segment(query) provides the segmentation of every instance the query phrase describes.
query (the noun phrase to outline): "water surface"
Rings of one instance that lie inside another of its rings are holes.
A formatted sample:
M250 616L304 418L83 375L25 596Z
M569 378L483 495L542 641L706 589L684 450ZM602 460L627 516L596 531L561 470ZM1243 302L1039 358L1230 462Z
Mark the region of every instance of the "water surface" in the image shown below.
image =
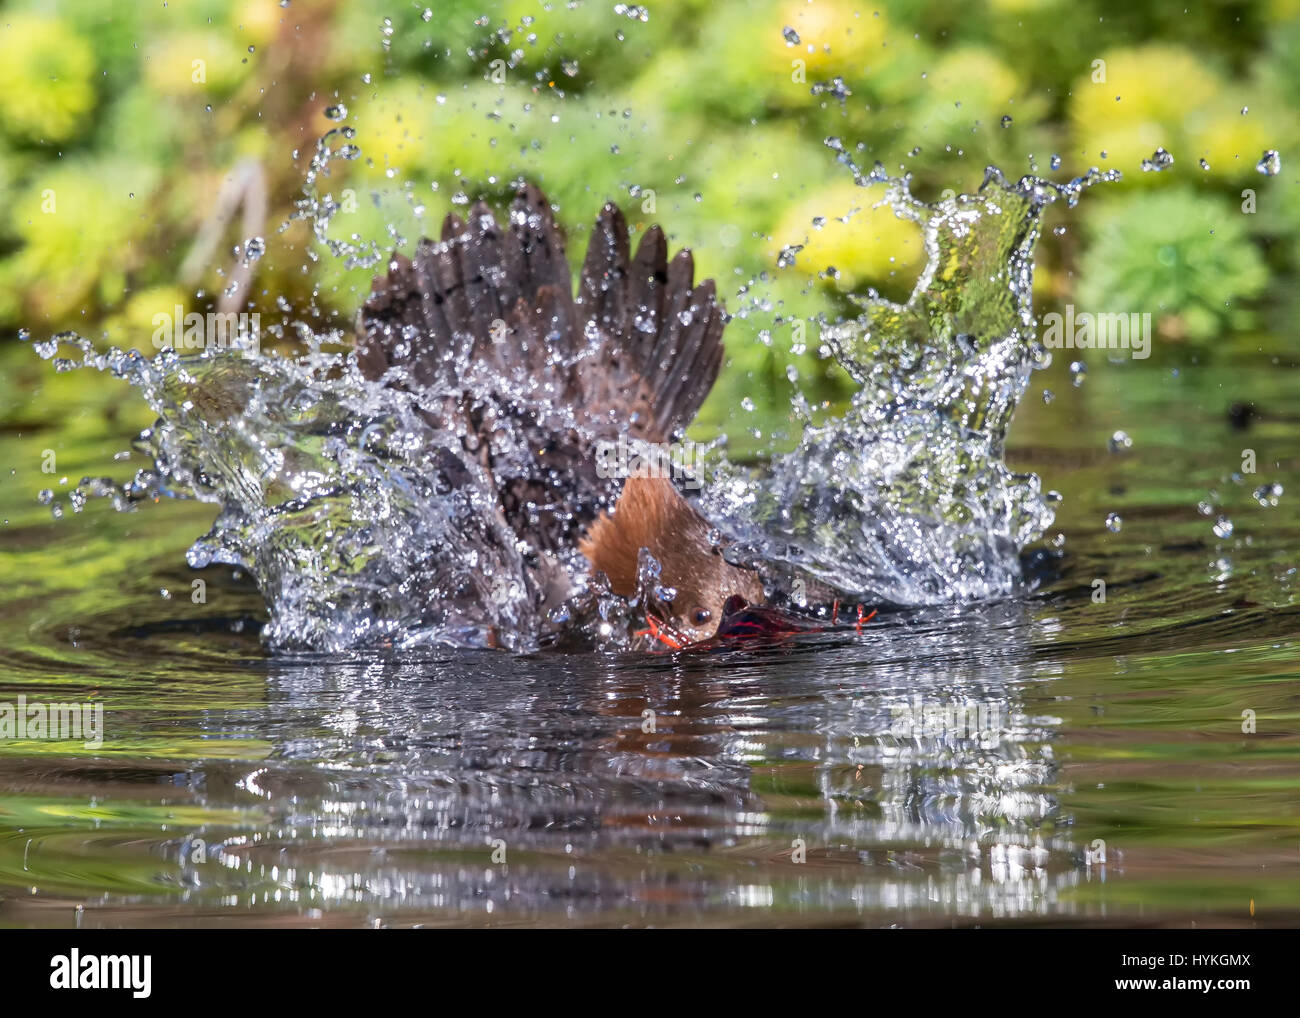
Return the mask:
M1085 386L1072 389L1061 365L1039 376L1012 433L1011 466L1034 471L1066 497L1029 567L1044 577L1036 590L995 603L885 612L864 631L818 635L800 645L714 655L531 654L457 650L310 656L268 655L256 635L265 614L258 592L224 566L191 573L183 552L212 521L212 507L166 501L121 515L97 501L55 523L35 493L103 470L142 422L126 394L102 396L10 347L3 363L4 427L0 437L0 700L103 701L107 736L98 750L70 742L0 741L0 923L13 926L225 925L644 925L1293 924L1300 919L1300 630L1294 368L1265 359L1206 365L1095 365ZM986 729L904 732L899 719L915 708L972 707ZM1262 414L1247 431L1232 428L1226 409L1238 399L1254 400ZM1251 491L1273 481L1287 489L1276 506L1259 506ZM1232 478L1245 447L1257 450L1258 474ZM57 450L58 475L40 473L42 450ZM1126 452L1107 449L1117 427L1134 438ZM194 575L207 581L206 603L190 601ZM1227 539L1213 531L1220 513L1234 522ZM1059 394L1049 406L1037 399L1043 383ZM1243 734L1243 711L1254 711L1256 732Z

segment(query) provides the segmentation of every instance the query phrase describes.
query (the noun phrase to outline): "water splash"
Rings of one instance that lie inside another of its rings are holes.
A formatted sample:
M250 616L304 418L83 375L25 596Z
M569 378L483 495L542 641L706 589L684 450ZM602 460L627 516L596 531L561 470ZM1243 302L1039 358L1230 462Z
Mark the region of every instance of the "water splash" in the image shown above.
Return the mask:
M991 167L979 192L929 204L912 197L906 180L888 179L878 167L870 175L853 168L863 185L883 183L894 212L922 226L928 262L906 304L897 304L874 295L862 301L862 317L825 328L822 338L859 387L845 416L807 427L797 449L774 462L770 475L758 480L733 469L705 496L706 508L742 538L728 553L740 565L781 564L788 584L805 574L844 595L914 605L1005 596L1022 586L1018 553L1053 521L1053 495L1043 493L1036 475L1011 473L1003 459L1007 428L1035 367L1045 366L1051 356L1037 341L1032 304L1033 252L1044 208L1060 199L1073 206L1086 188L1119 175L1095 171L1062 185L1027 176L1013 184Z
M221 506L216 522L186 553L192 568L228 563L254 576L271 616L263 635L272 646L333 651L360 645L414 645L434 641L522 650L534 644L542 624L528 595L520 550L486 497L492 487L475 464L462 458L459 434L438 430L420 412L419 398L362 379L351 356L316 353L297 361L271 355L248 359L210 350L190 357L166 349L151 360L134 351L97 354L87 339L63 333L55 344L81 349L83 366L108 371L134 386L160 419L135 444L154 465L120 486L105 478L85 478L72 496L109 498L123 512L162 496L193 498ZM443 483L450 462L471 475L471 483L452 487Z
M646 569L646 589L628 603L592 581L577 550L540 549L504 525L491 477L465 449L460 432L422 410L455 393L385 387L362 376L352 353L322 353L322 339L300 326L309 353L300 358L164 351L150 361L135 351L98 354L89 342L67 333L37 348L48 359L64 344L81 350L83 365L111 372L134 386L160 418L137 442L153 465L124 485L88 478L76 490L77 499L108 497L122 510L159 495L197 498L220 506L217 521L187 554L192 567L224 562L246 571L258 582L271 618L263 634L272 646L332 650L362 645L440 642L524 651L554 639L626 646L638 603L655 594L653 568ZM858 319L825 326L822 340L860 388L843 418L807 423L801 445L759 477L721 460L699 503L734 541L727 556L760 569L772 588L801 601L808 582L828 587L820 593L914 605L1005 596L1022 584L1018 553L1053 521L1053 493L1043 494L1037 477L1009 472L1003 460L1005 434L1033 369L1049 361L1036 339L1031 300L1034 248L1043 208L1062 199L1072 207L1087 187L1119 174L1094 171L1062 185L1028 176L1013 184L992 168L979 192L928 204L911 196L907 180L858 168L837 138L827 142L863 186L883 185L894 212L922 226L928 264L904 305L869 295ZM293 218L308 218L327 253L351 264L371 264L380 253L329 239L325 232L338 204L315 189L331 160L356 158L351 129L340 125L321 139ZM559 399L509 391L550 428L573 428L573 413ZM532 455L503 412L504 447L525 471ZM536 589L539 556L565 593L560 603ZM78 364L55 358L60 371Z

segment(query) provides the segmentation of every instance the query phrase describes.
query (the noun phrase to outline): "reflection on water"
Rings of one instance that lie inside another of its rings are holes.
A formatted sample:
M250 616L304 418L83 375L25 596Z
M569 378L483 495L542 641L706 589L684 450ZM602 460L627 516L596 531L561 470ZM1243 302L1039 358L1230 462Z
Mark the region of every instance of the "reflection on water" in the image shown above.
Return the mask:
M5 873L7 880L87 880L72 855L129 857L175 891L175 901L191 907L353 907L398 921L403 910L484 918L609 917L609 910L651 922L758 906L790 913L904 910L975 916L1045 911L1082 873L1080 852L1044 825L1056 812L1051 734L1058 719L1026 709L1020 690L1035 677L1022 606L1007 604L982 611L888 620L865 638L818 639L805 646L700 659L512 658L463 652L397 662L374 658L270 662L264 705L206 712L202 729L218 740L264 739L269 752L256 762L203 764L179 773L103 774L108 785L129 784L155 816L174 802L185 813L239 818L236 822L178 824L141 842L83 831L71 837L32 818L25 874ZM984 650L978 661L961 652L975 640ZM16 860L19 837L14 833L4 857Z
M272 703L322 706L321 733L282 742L278 761L324 761L327 779L274 820L297 834L268 838L274 852L244 843L227 848L225 865L240 867L281 854L287 890L311 868L316 874L296 890L329 899L475 912L591 912L618 900L645 916L671 915L675 907L773 905L837 910L931 901L961 910L965 901L990 910L1050 894L1049 867L1066 874L1075 867L1066 847L1037 833L1054 804L1041 790L1051 780L1052 760L1044 745L1051 719L1026 717L1017 697L1025 663L1007 636L989 654L1005 661L1005 680L980 680L939 653L919 669L913 645L908 669L862 667L863 647L809 648L745 659L650 667L630 661L578 678L572 661L538 660L486 676L457 660L387 668L367 663L277 669L270 682ZM997 704L1006 723L988 733L895 737L896 707L917 695L936 705L979 699ZM299 837L383 844L387 857L359 870L351 857L338 869ZM244 786L277 801L298 782L275 765L244 779ZM898 627L879 630L870 654L906 659L908 637ZM970 622L939 624L923 640L937 650L969 635ZM621 861L614 873L591 872L581 861L612 851ZM429 848L456 853L430 873ZM717 857L744 859L746 867L720 871Z

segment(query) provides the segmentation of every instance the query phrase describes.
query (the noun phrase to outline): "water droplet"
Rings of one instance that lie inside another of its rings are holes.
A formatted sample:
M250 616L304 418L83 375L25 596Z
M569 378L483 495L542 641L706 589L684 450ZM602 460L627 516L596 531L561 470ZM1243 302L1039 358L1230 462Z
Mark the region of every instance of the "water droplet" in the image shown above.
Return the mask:
M1141 167L1144 172L1160 172L1173 165L1175 157L1162 147L1158 147L1151 157L1142 161Z
M1074 361L1069 366L1069 372L1072 384L1076 388L1080 388L1086 379L1087 373L1087 365L1080 361Z
M741 408L747 412L753 412L755 409L755 402L749 397L745 395L740 402Z
M325 117L331 121L337 122L342 120L348 116L348 109L344 103L339 103L327 107L324 112Z
M1209 171L1211 167L1207 160L1204 158L1200 158L1199 163L1200 167L1205 171Z
M1013 119L1011 115L1002 115L1000 123L1003 128L1008 128L1013 124Z
M1110 438L1108 444L1109 450L1113 453L1121 452L1132 448L1132 440L1130 436L1122 430L1116 430Z
M1284 492L1283 486L1279 483L1272 483L1259 486L1252 494L1255 499L1262 507L1277 507L1280 497Z
M1061 163L1061 157L1057 154L1052 154L1049 161L1050 168L1055 171L1060 169Z
M1272 484L1259 485L1255 490L1255 501L1267 508L1271 506L1277 506L1278 500L1282 498L1283 490L1282 485L1275 480Z
M783 36L789 46L795 46L799 45L801 41L799 35L792 27L787 25L782 30Z
M246 264L260 259L265 254L265 242L263 238L259 236L248 238L244 245L244 260Z
M1220 515L1217 519L1213 527L1214 532L1219 538L1224 539L1231 537L1234 531L1234 526L1231 520L1225 516Z
M1112 512L1107 515L1105 522L1106 529L1112 533L1120 533L1123 523L1122 517L1118 513Z
M1263 153L1256 167L1261 174L1272 176L1277 175L1281 169L1281 163L1280 154L1275 150L1268 150Z
M797 253L803 249L803 245L787 245L781 249L777 261L778 266L782 268L787 268L795 265L795 257Z
M1044 404L1050 404L1055 399L1055 395L1053 391L1049 389L1044 389L1042 395L1042 400Z

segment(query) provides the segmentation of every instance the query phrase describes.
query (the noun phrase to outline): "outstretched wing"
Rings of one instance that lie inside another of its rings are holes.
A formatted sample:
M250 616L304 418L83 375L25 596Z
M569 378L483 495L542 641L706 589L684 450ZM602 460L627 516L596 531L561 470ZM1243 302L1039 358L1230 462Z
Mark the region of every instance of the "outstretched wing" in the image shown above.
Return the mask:
M429 396L422 411L437 426L463 434L467 452L486 467L507 520L518 535L542 550L574 549L580 530L617 497L618 479L598 477L592 443L624 435L649 441L667 441L689 426L715 379L722 361L725 314L711 280L695 286L693 258L685 250L669 261L664 233L656 225L647 230L634 258L629 258L628 227L621 212L609 203L598 216L574 298L563 239L544 194L528 185L518 192L504 227L481 202L463 219L447 217L440 242L421 241L413 257L395 255L361 310L357 357L365 377Z
M630 259L627 223L615 205L607 204L596 221L575 300L563 240L546 197L530 184L519 191L504 228L482 202L463 221L453 215L444 220L441 242L421 241L413 258L395 254L386 275L377 277L361 312L357 356L364 375L407 389L459 393L525 404L544 400L570 407L578 424L599 438L625 434L651 441L665 441L688 427L715 380L722 361L725 315L711 280L695 286L693 256L682 250L669 262L664 232L652 225Z

